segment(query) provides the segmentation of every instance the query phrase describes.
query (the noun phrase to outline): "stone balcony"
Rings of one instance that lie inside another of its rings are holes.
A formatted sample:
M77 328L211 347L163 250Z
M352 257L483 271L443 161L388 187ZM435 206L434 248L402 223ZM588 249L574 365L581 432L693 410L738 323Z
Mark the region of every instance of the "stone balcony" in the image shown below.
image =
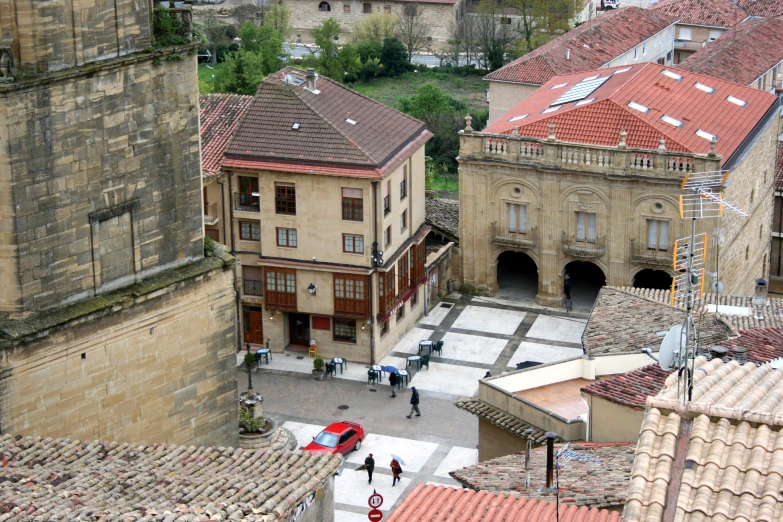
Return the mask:
M550 136L545 139L522 137L517 135L495 134L473 131L469 128L460 132L460 161L489 161L525 165L548 170L565 170L603 174L609 176L629 176L670 179L679 181L692 172L718 171L721 167L721 157L714 153L714 142L709 154L697 154L666 151L664 139L656 150L634 149L626 146L626 134L623 130L618 137L618 146L603 146L563 142L555 138L555 125L550 122Z
M523 234L509 231L504 227L494 224L492 226L492 241L501 246L523 249L532 249L538 244L537 236L538 228L530 228Z
M673 264L673 257L672 252L658 249L648 249L643 241L632 240L630 242L631 262L652 266L661 267L671 267Z
M205 206L204 211L204 223L209 226L216 225L219 221L219 214L217 206L217 203L213 203Z
M606 252L604 237L598 237L593 240L579 240L574 236L570 236L563 233L561 245L562 251L568 255L578 258L597 258L603 256Z

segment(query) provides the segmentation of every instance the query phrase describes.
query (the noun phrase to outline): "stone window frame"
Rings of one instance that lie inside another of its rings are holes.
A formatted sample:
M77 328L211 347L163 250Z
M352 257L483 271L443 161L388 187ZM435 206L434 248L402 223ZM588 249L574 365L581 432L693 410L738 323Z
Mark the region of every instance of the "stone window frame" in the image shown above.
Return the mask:
M94 293L97 295L123 286L119 279L116 285L104 287L101 274L102 273L100 243L100 223L130 212L131 234L132 242L134 278L142 271L141 262L141 243L140 245L138 214L141 207L139 200L132 200L92 212L87 216L91 227L91 243Z
M501 213L499 220L496 222L501 224L501 229L507 232L509 231L508 214L508 204L514 204L520 206L527 206L527 230L524 234L516 233L520 235L527 235L533 227L533 222L531 210L537 209L534 202L528 199L513 199L505 197L501 197L500 200L501 204L499 210ZM520 193L524 195L524 191Z

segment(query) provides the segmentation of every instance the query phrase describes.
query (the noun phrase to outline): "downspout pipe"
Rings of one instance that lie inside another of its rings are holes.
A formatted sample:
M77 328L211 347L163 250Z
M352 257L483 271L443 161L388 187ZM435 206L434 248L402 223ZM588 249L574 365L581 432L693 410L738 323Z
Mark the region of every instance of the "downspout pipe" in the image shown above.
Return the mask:
M375 358L375 314L373 305L375 296L374 297L372 282L373 277L376 273L375 266L373 262L373 268L370 273L368 289L370 298L370 364L373 365L376 363ZM378 221L377 192L380 184L376 181L371 182L372 192L372 205L373 227L373 244L377 243L378 233L377 227Z
M240 290L237 283L236 268L235 269L235 295L237 322L237 333L236 337L237 343L237 352L242 351L242 326L241 317L240 294ZM233 173L228 173L229 191L229 204L230 224L229 228L230 232L231 247L230 254L236 256L234 233L234 225L233 202L231 199L233 193L232 190L232 181Z

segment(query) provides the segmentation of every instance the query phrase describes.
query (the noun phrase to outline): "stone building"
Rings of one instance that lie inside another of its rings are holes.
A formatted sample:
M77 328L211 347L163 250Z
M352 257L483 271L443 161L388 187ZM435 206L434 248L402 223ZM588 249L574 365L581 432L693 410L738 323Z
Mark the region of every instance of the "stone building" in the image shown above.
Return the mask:
M675 16L636 7L611 10L592 20L579 26L487 75L484 79L489 82L489 124L494 122L555 76L623 65L656 62L663 64L672 64L672 58Z
M707 273L718 269L727 294L753 295L754 279L767 275L776 147L778 98L770 94L717 79L650 63L555 77L525 101L480 133L468 128L461 133L460 164L460 243L464 289L492 295L503 285L536 287L536 302L550 306L562 306L566 271L571 275L573 299L591 302L602 284L667 288L671 283L673 241L690 235L690 223L680 218L679 201L683 179L692 172L730 170L731 182L723 192L725 198L752 214L748 219L727 211L719 220L701 220L698 229L714 237L715 228L721 228L721 241L711 241L705 266ZM720 247L719 267L714 263Z
M189 39L189 8L169 12L180 24L176 36L181 45L157 46L151 20L160 15L149 1L36 2L3 0L0 4L0 77L0 275L0 352L2 371L0 391L0 423L5 433L143 442L230 444L236 441L236 391L234 369L235 310L230 256L204 257L196 61Z
M423 314L425 264L439 267L438 259L429 259L424 242L430 227L424 223L424 143L432 136L419 121L358 94L335 81L289 67L266 78L251 101L238 98L207 102L219 113L204 117L216 128L226 121L223 134L211 133L208 147L210 158L204 165L214 165L220 174L205 188L209 201L219 202L216 212L223 226L211 227L237 256L237 286L240 291L242 343L267 344L273 350L307 350L311 340L317 341L319 355L364 362L378 361ZM232 123L242 112L238 125Z
M405 13L415 12L429 28L427 39L434 49L444 46L451 37L451 28L464 14L465 0L363 0L359 3L355 0L284 0L290 11L290 21L294 34L301 35L301 41L305 43L314 42L309 31L322 23L329 18L333 18L339 22L343 30L340 36L340 43L351 42L352 33L368 14L391 13L401 18Z

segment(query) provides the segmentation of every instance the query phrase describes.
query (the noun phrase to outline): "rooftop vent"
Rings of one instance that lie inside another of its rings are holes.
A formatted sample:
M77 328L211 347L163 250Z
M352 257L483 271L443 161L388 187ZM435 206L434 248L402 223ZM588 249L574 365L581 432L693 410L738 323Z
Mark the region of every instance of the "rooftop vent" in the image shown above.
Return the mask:
M550 107L542 111L542 114L545 114L553 112L558 110L563 106L561 105L557 105L559 106Z
M570 60L571 49L569 47L567 50L566 59L569 60Z
M302 125L298 122L294 122L292 126L292 129L295 130L299 130L301 126Z
M552 106L565 104L566 103L579 101L585 99L593 93L611 77L607 76L605 77L591 77L583 80L575 85L554 102L551 104Z
M725 346L719 345L713 345L709 350L711 360L712 359L720 359L727 363L728 360L728 350Z
M696 82L693 86L698 89L703 91L709 94L713 94L715 91L715 89L706 85Z
M660 119L665 122L675 127L680 128L685 124L681 121L669 116L665 115L660 118Z
M314 69L311 68L307 70L306 77L306 84L305 88L315 94L319 94L321 92L317 88L317 78L318 76Z
M356 121L349 118L346 118L346 122L352 125L355 125L357 123Z
M627 72L631 70L633 68L631 67L625 67L627 68L620 69L613 72L612 74L619 74Z
M593 75L595 76L586 77L580 80L580 82L588 81L593 80L599 78L600 75Z
M561 88L568 85L569 82L565 82L565 83L558 84L551 87L550 86L550 90Z
M660 73L662 74L677 81L681 81L682 80L682 76L678 74L668 70L664 70Z
M700 129L698 129L695 133L696 135L709 141L711 141L717 139L718 137Z
M745 365L748 361L747 352L747 348L740 346L735 346L732 351L733 351L733 358L741 365Z
M632 101L630 101L627 106L633 109L646 114L649 113L650 109L649 108L645 106Z
M596 98L591 98L589 99L583 100L576 103L575 106L580 106L588 104L594 101L595 101Z
M529 113L512 117L507 121L512 122L524 119L528 117L529 116Z
M725 99L731 103L732 103L741 107L745 107L747 104L747 102L738 98L737 98L730 95Z

